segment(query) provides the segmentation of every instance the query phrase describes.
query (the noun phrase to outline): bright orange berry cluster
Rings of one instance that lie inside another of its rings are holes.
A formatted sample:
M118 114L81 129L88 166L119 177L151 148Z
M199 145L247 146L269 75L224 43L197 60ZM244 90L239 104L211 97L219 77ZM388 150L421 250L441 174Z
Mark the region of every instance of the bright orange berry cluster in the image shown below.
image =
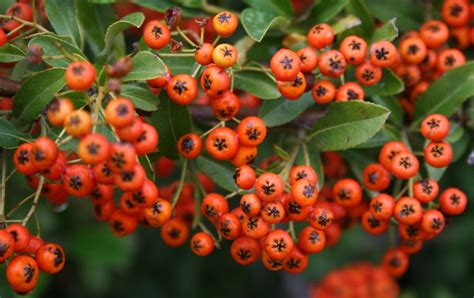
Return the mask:
M315 298L323 298L338 297L342 298L359 297L386 298L393 298L398 297L399 289L396 280L388 274L382 267L373 265L369 263L354 263L346 266L342 268L331 271L326 275L316 284L311 287L310 293L310 297Z
M55 274L59 272L63 269L65 262L65 255L63 249L58 245L54 243L46 243L40 238L30 234L27 228L20 224L13 224L9 225L6 229L0 229L0 264L8 262L6 269L6 278L13 291L19 294L24 295L30 293L35 287L38 281L40 271L50 274Z
M364 90L359 84L366 86L374 85L382 79L382 67L391 67L396 61L397 51L394 45L388 41L378 41L369 46L363 38L353 35L345 37L338 50L331 48L335 36L331 27L327 24L319 24L312 27L307 34L307 40L310 46L302 48L295 52L289 49L281 49L273 55L270 65L271 70L275 77L280 93L289 100L296 100L306 91L312 90L313 99L319 104L326 104L333 101L364 100L365 95ZM348 65L353 65L355 69L355 77L358 82L347 82L343 79L341 85L337 88L335 79L343 78L346 71Z

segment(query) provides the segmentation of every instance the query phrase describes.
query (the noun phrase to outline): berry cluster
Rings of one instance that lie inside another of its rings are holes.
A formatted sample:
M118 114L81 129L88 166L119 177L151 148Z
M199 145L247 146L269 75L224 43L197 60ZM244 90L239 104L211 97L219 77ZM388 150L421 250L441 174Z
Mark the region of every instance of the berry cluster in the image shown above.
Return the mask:
M289 100L296 100L307 90L312 90L313 99L319 104L326 104L333 101L364 100L364 89L359 85L370 86L379 82L382 77L382 67L392 67L396 61L397 51L395 47L391 42L382 40L369 45L363 38L353 35L345 37L340 44L339 49L331 49L335 36L330 25L326 24L319 24L312 27L309 31L306 38L310 46L302 48L295 52L289 49L281 49L273 55L270 64L271 70L275 77L280 93ZM355 77L358 83L354 82L344 82L344 74L349 64L355 68ZM341 85L337 89L335 79L341 78Z
M399 289L395 280L381 267L373 265L369 263L355 263L336 270L332 271L316 284L311 287L310 293L310 297L317 298L323 298L338 297L342 298L357 297L392 298L398 297Z
M441 8L441 12L442 20L429 20L422 24L418 31L410 31L401 36L399 43L397 61L392 68L395 72L404 82L406 89L404 93L400 98L400 102L405 111L410 115L413 113L414 103L419 96L423 94L432 82L450 70L466 63L466 58L461 50L465 49L474 44L474 30L469 22L474 16L474 6L469 6L468 1L460 0L445 0Z
M65 255L63 249L58 245L54 243L46 243L38 237L30 234L27 228L20 224L15 223L10 225L5 229L0 229L0 264L7 262L6 273L6 278L12 289L19 294L25 295L32 291L35 287L38 281L40 271L50 274L55 274L61 271L65 263Z
M225 70L230 68L236 63L238 56L237 50L233 45L225 43L217 45L213 43L206 43L202 39L198 45L183 34L185 38L195 49L183 50L181 45L176 50L168 26L175 27L179 25L181 17L181 11L174 9L168 9L167 14L173 17L166 17L167 26L156 19L148 22L144 29L143 36L145 42L148 47L155 50L159 50L170 44L170 50L181 51L188 51L192 53L198 66L192 75L184 74L172 75L169 67L161 77L146 81L155 95L162 89L166 89L169 98L179 105L187 105L193 102L198 96L198 83L194 77L198 74L201 67L205 66L200 76L199 83L203 92L211 98L211 106L217 118L224 120L232 119L239 111L240 103L231 86L231 75ZM216 15L212 20L213 27L218 36L226 38L231 36L237 28L239 19L231 12L223 11ZM208 21L207 18L199 21L200 26L204 29Z

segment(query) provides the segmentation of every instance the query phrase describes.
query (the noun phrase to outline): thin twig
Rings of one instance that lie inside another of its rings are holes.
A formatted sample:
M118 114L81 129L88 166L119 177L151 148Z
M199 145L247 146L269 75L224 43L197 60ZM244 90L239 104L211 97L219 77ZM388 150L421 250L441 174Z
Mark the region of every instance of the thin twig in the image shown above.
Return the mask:
M38 187L35 193L35 196L32 204L29 211L24 219L23 218L22 225L25 226L27 226L26 225L33 214L34 212L35 214L36 209L40 196L44 183L44 177L42 176L40 176Z
M172 204L172 208L173 210L178 201L182 191L186 176L187 169L188 159L184 159L183 166L182 168L179 182L178 187L174 196L173 195Z

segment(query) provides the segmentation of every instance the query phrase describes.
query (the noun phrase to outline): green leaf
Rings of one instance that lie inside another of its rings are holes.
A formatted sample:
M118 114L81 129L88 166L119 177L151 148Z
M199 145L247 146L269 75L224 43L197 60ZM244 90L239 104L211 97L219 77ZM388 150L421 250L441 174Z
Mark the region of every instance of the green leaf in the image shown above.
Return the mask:
M23 78L26 70L30 64L27 59L22 59L16 63L10 76L10 79L20 81L22 81Z
M403 0L379 1L381 0L366 0L367 6L370 12L374 15L379 19L383 21L388 21L396 17L398 26L402 31L416 30L420 25L423 19L419 17L423 15L423 5L421 1Z
M109 4L118 2L118 0L88 0L89 2L97 4ZM81 1L83 0L79 0Z
M379 147L383 146L386 142L398 140L400 139L400 130L392 126L386 125L384 127L371 138L355 147L356 148L361 149Z
M157 56L150 52L140 51L132 58L133 66L132 70L123 79L123 81L132 81L136 80L138 81L142 81L158 77L162 75L166 71L166 67L162 60Z
M470 62L453 69L446 73L437 80L433 82L423 94L416 99L412 125L411 128L416 129L420 122L428 115L438 113L447 116L454 114L463 103L470 97L474 96L474 62Z
M79 25L76 10L75 0L45 0L45 7L48 19L55 31L59 35L63 35L71 37L76 46L82 47L83 39Z
M134 27L139 28L143 23L145 18L143 13L138 12L127 15L120 20L114 23L108 27L105 36L105 50L104 48L105 53L108 53L114 44L115 39L118 34L130 28Z
M393 18L388 21L382 26L377 28L374 32L374 33L371 39L371 43L373 43L382 40L392 41L396 38L398 37L399 33L398 29L395 23L396 23L397 19Z
M9 149L14 148L18 146L18 141L20 140L24 140L27 136L24 134L19 132L16 128L11 122L6 119L2 118L0 118L0 148L5 148Z
M364 87L365 92L366 96L370 97L375 95L382 96L393 95L401 93L404 89L404 83L394 72L387 68L383 68L382 73L382 77L380 81L375 85L369 86Z
M349 2L349 0L334 0L330 1L324 0L319 0L313 8L310 17L311 21L315 24L324 23L329 21L343 10Z
M267 32L270 28L280 28L289 25L289 20L284 17L280 16L273 17L268 13L261 10L257 10L253 8L247 8L242 11L241 16L241 22L245 30L249 36L257 42L261 42L263 38Z
M327 151L344 150L358 145L373 137L382 127L389 115L390 111L383 107L371 103L360 101L350 101L348 102L336 102L331 104L327 112L322 118L317 121L309 138L312 145L322 151Z
M105 36L108 25L109 27L114 22L115 18L114 10L111 6L95 5L91 1L83 0L76 0L79 21L82 27L85 28L84 33L86 39L94 55L99 55L105 46L104 36Z
M245 3L256 10L261 11L265 11L273 16L279 15L284 16L290 17L294 14L290 0L244 0Z
M352 33L365 37L369 37L373 34L375 27L375 21L371 13L369 12L364 0L350 0L346 8L347 13L354 15L362 21L361 25L357 27L352 29Z
M243 90L262 99L272 99L279 98L281 95L277 88L276 83L263 73L254 71L244 71L235 72L234 79L234 87L238 89Z
M184 16L202 16L202 12L201 10L193 9L177 5L174 1L166 0L132 0L131 2L135 3L139 5L155 11L163 12L169 8L173 6L178 7L181 9ZM197 0L182 0L181 1L185 1L189 3Z
M163 62L169 67L172 74L191 74L195 61L194 57L163 57Z
M65 84L65 69L59 68L52 68L37 73L32 76L23 83L13 99L14 104L13 109L13 113L16 117L19 123L24 124L28 124L39 115L52 99L56 93L62 89Z
M0 62L5 63L7 63L19 61L25 58L25 52L16 46L10 43L8 43L0 47Z
M349 29L353 28L361 24L361 20L358 18L352 15L348 15L340 19L335 23L331 25L334 33L336 35L340 34L344 32Z
M402 108L398 99L394 96L373 96L372 99L373 102L380 105L385 107L391 111L388 121L399 127L403 125L404 116L404 112Z
M157 96L153 95L148 89L135 85L125 84L121 86L121 91L120 95L129 98L137 109L145 111L149 111L149 112L157 110L157 106L159 103Z
M273 127L288 123L297 117L306 110L314 104L314 101L309 93L306 93L299 99L295 101L291 101L283 98L278 99L269 101L264 101L259 111L259 115L268 127Z
M56 56L63 56L63 52L59 49L57 45L62 46L65 51L71 55L77 55L85 59L86 58L80 49L66 40L62 37L51 34L34 37L29 43L29 45L37 45L41 47L43 51L44 56L43 60L48 64L54 67L62 67L66 68L72 61L68 58L52 59L47 57Z
M222 162L217 161L201 155L196 160L197 167L207 176L211 179L218 185L224 189L233 192L239 189L236 185L233 178L234 173L233 169L227 166Z
M162 92L159 97L160 99L160 105L157 111L152 113L152 124L158 131L160 137L159 150L165 157L172 159L178 159L179 155L177 151L177 144L180 137L191 131L191 116L188 110L187 106L179 105L175 104L168 98L166 94Z
M273 144L273 150L277 156L284 160L288 161L290 158L290 157L289 153L279 146L275 144Z

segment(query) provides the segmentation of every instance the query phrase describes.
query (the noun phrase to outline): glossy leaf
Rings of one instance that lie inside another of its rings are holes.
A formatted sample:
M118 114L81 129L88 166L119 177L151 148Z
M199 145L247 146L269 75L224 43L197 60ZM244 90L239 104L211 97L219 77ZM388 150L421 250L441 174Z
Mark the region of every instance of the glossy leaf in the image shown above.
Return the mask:
M404 112L397 98L393 96L373 96L372 99L373 102L380 105L385 107L391 111L388 121L399 127L403 125L404 116Z
M305 111L314 104L313 100L310 93L306 93L299 99L295 101L291 101L283 98L281 98L269 101L264 101L259 111L259 115L268 127L273 127L288 123L297 117Z
M354 148L370 148L379 147L383 146L386 142L398 140L400 139L400 130L394 127L387 125L384 126L384 127L371 138L359 145Z
M424 11L422 2L415 1L409 0L393 0L389 1L371 0L365 0L367 4L369 11L379 19L383 21L388 21L391 19L396 18L398 27L403 31L416 30L420 25L422 18L419 17L423 15L423 11Z
M128 75L123 78L123 81L144 80L155 78L161 76L166 69L165 65L161 59L157 56L150 52L140 51L132 58L133 66L132 71Z
M56 93L62 89L65 84L65 75L64 77L65 70L61 68L52 68L36 73L24 82L14 98L15 106L14 104L13 113L20 124L28 124L39 115L39 114L53 98Z
M247 8L242 11L241 16L241 21L242 25L249 36L257 42L261 42L263 38L267 32L270 28L280 28L289 25L289 20L284 17L280 16L273 16L265 11L257 10L253 8Z
M85 39L88 41L88 44L95 55L99 55L105 46L104 36L105 36L107 28L115 21L115 16L113 8L111 6L95 5L90 1L84 0L76 0L79 21L83 28L94 28L90 30L84 30Z
M72 38L74 44L79 47L82 47L83 39L81 31L79 26L75 2L75 0L45 0L45 6L46 12L48 16L48 20L51 24L55 31L59 35L63 35L68 36Z
M128 98L132 101L136 109L147 111L153 111L157 110L159 101L157 96L153 95L149 90L142 87L136 85L124 84L121 88L121 96Z
M310 15L311 21L315 24L324 23L329 21L338 14L342 11L349 2L349 0L335 0L331 1L319 0L313 8Z
M6 119L2 118L0 118L0 148L5 148L9 149L14 148L18 145L19 141L25 139L25 135L22 133L20 133L12 123Z
M368 10L365 0L350 0L346 7L346 11L350 14L354 15L362 21L361 25L352 29L353 33L360 35L364 37L369 37L373 34L375 27L375 23L374 19L372 15Z
M25 58L25 52L21 49L14 45L9 43L6 44L0 47L0 62L5 63L7 63L19 61Z
M181 136L191 131L191 116L186 106L178 105L174 103L162 92L159 97L160 101L159 109L152 114L151 120L154 127L158 130L160 138L159 145L159 151L166 157L173 159L178 159L179 155L177 151L177 142Z
M373 43L377 41L384 40L393 41L399 34L398 28L397 28L396 24L397 18L393 18L384 23L384 25L375 29L374 33L371 39L371 43Z
M194 57L163 57L163 61L170 69L172 74L178 74L182 73L187 74L191 74L195 62Z
M352 101L348 102L337 102L330 105L326 114L320 119L316 123L309 137L312 146L322 151L344 150L358 145L373 137L382 127L388 117L390 112L386 108L371 103L359 101Z
M51 59L52 56L64 56L63 52L57 47L60 46L71 55L77 55L85 59L85 57L81 50L71 43L64 38L56 35L49 34L35 37L29 42L29 45L37 45L41 47L43 52L44 57L43 61L54 67L62 67L66 68L72 61L68 58L64 57L59 59Z
M108 27L105 36L105 47L106 45L105 51L106 53L113 47L114 41L118 34L130 28L134 27L139 28L143 23L145 18L142 12L138 12L127 15L120 20L114 23Z
M433 82L423 94L416 99L413 120L411 128L416 129L420 122L428 115L438 113L447 116L454 114L463 103L470 97L474 96L474 62L469 62L448 72L437 80Z
M234 181L233 174L234 176L234 170L223 163L207 157L201 155L196 159L196 163L199 169L207 176L211 179L218 185L224 189L231 192L239 190Z
M235 73L234 78L234 87L238 89L243 90L259 98L264 99L274 99L280 97L281 95L277 88L276 83L263 73L254 71L240 71Z
M265 11L270 14L274 15L278 15L285 16L289 17L293 15L293 11L292 6L290 0L244 0L249 6L257 10L261 11Z

